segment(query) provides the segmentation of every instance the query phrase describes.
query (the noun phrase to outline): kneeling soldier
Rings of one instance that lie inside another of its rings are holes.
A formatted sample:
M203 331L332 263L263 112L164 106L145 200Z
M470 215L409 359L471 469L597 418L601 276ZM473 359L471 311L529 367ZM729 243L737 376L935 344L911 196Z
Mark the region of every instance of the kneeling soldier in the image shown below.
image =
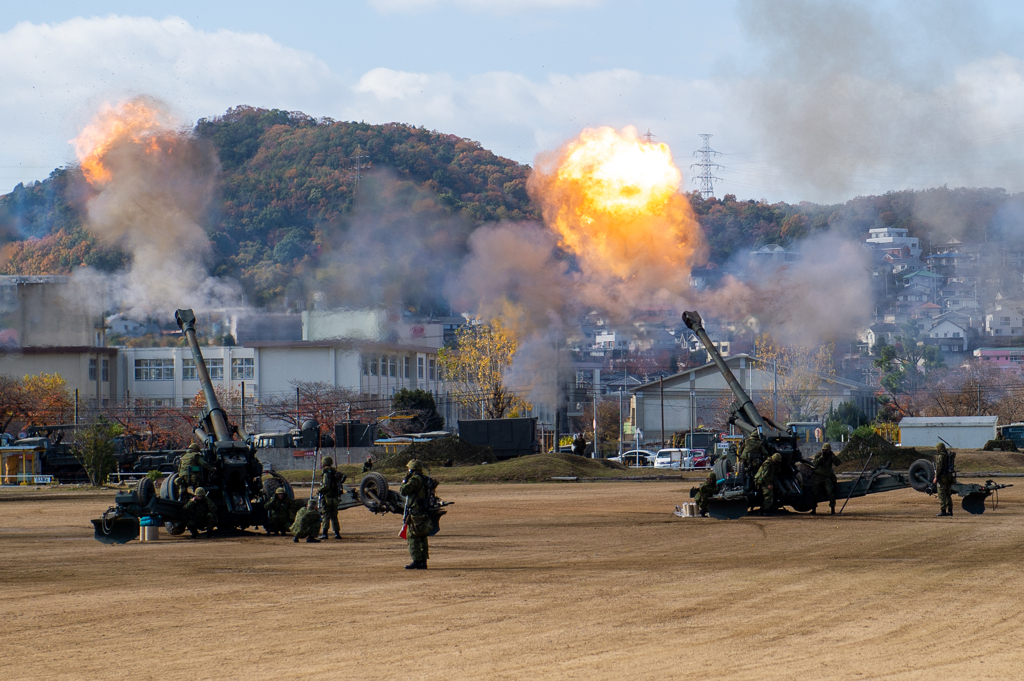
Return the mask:
M307 543L320 543L316 536L320 526L321 516L317 508L317 503L315 499L310 499L306 507L299 510L292 525L291 530L294 537L293 541L298 542L300 538L305 538Z
M284 488L278 486L273 497L265 503L265 508L267 512L267 521L266 530L267 534L275 534L282 535L288 531L290 526L290 501Z
M198 530L205 529L207 538L212 537L217 523L217 510L212 501L208 499L205 488L198 486L192 499L184 505L184 510L187 515L186 525L190 533L190 537L194 539L198 536Z
M717 479L714 472L709 472L708 476L705 482L700 485L694 498L697 505L699 513L701 517L707 517L709 508L709 503L710 499L717 491Z

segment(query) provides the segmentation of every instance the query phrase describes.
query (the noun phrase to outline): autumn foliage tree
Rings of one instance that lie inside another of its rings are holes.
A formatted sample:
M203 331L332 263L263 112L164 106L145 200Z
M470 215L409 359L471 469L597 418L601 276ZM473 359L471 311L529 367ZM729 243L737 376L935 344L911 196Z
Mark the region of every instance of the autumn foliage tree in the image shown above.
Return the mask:
M530 404L516 394L506 383L508 374L517 348L517 342L497 318L488 324L461 327L456 333L456 342L453 348L443 348L439 351L438 360L445 380L456 389L454 397L468 412L478 414L481 418L498 419L513 413L523 413L530 410Z
M757 359L762 370L778 373L777 397L771 393L762 393L759 402L759 409L764 416L773 417L777 407L780 421L798 421L821 417L828 412L830 404L829 398L823 394L822 387L825 381L836 374L832 360L834 347L831 343L810 347L780 344L766 334L756 338L755 344Z

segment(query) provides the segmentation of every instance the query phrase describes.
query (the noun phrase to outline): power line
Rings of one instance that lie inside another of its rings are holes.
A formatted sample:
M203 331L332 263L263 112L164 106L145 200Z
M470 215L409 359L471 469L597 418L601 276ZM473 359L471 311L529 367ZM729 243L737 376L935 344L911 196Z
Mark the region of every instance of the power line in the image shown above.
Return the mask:
M713 173L724 169L724 167L712 161L713 156L721 156L720 152L711 149L710 144L711 134L698 134L703 140L703 147L692 154L701 160L691 165L691 169L700 168L700 173L692 179L695 183L699 181L701 196L706 199L714 196L713 181L723 181L722 178L716 177Z

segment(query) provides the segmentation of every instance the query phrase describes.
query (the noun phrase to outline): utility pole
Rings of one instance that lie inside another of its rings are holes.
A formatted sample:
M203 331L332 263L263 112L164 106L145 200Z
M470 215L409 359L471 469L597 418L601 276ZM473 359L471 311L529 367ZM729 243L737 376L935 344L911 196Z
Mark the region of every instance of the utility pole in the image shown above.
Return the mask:
M598 425L597 402L597 387L596 384L593 388L593 451L592 458L597 459L598 458Z
M353 160L356 173L355 180L357 186L361 180L361 171L364 167L364 163L366 159L369 159L369 155L356 153L349 157Z
M664 411L664 398L663 375L659 379L660 405L661 438L662 447L666 447Z
M709 140L712 134L699 134L703 141L703 147L693 152L694 157L699 159L698 163L691 164L691 170L699 168L699 173L691 179L700 186L699 192L704 199L714 196L713 181L722 181L722 178L716 177L713 172L724 170L724 167L712 161L713 156L721 156L720 152L711 149Z
M647 143L653 143L653 138L655 137L651 132L649 128L648 130L645 134L641 135L646 139Z

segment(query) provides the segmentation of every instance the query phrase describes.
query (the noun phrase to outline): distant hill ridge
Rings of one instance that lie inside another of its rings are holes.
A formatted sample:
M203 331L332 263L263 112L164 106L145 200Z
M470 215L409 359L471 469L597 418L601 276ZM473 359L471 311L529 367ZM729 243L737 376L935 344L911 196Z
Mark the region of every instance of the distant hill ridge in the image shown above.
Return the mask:
M539 213L525 192L530 167L495 155L471 140L399 123L376 125L313 118L302 113L242 106L197 123L194 133L212 143L221 161L220 200L207 226L214 249L213 273L240 279L251 301L267 307L279 307L288 294L288 281L298 273L317 268L324 226L343 224L351 213L359 180L372 170L387 169L432 198L431 212L447 212L470 225L462 239L477 225L490 221L538 219ZM942 189L890 192L882 196L862 197L837 205L771 203L739 200L734 196L704 199L696 192L688 195L709 240L711 262L721 266L737 253L771 243L787 246L819 231L836 230L857 239L873 227L888 225L908 228L926 250L952 236L974 241L1002 240L1023 231L1024 200L999 189ZM81 227L86 191L77 167L56 169L47 179L0 196L0 224L8 238L0 274L66 274L83 263L110 272L126 264L126 255L100 244Z

